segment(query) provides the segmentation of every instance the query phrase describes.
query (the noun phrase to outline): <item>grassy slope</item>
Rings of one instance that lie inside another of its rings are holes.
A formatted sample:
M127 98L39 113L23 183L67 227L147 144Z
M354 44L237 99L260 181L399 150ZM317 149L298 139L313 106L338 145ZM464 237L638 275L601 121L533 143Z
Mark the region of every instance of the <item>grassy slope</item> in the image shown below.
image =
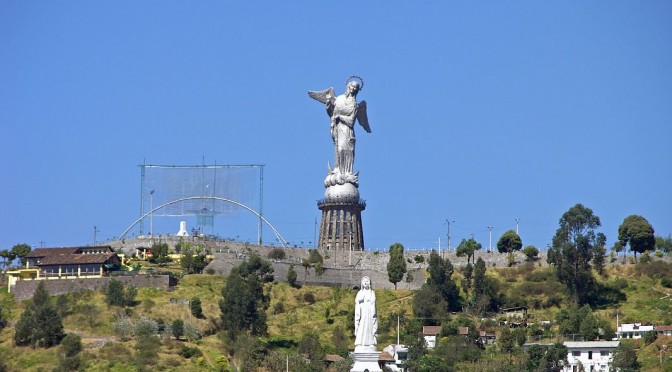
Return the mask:
M350 338L355 290L308 286L297 289L281 282L269 285L272 300L268 312L269 338L283 338L298 341L304 332L313 331L318 333L323 344L329 345L334 331L338 326ZM133 308L133 317L137 318L142 312L155 319L161 318L168 322L178 319L194 322L202 332L213 332L218 324L220 313L218 305L226 278L208 275L191 275L183 278L177 288L171 292L152 289L141 289L136 298L139 304ZM89 346L82 355L89 360L88 370L133 371L134 341L109 343L103 347L96 347L100 337L113 339L111 323L118 308L106 306L102 293L90 293L70 302L72 313L63 320L67 332L74 332L84 336L84 343ZM627 287L623 289L628 299L617 307L621 322L640 321L646 323L670 324L670 298L661 299L665 293L670 294L672 290L660 286L660 281L641 274L633 267L609 267L602 281L627 280ZM489 269L487 274L499 281L500 289L507 294L538 305L555 295L559 296L561 305L566 303L563 295L555 293L552 274L548 268L521 267L508 269ZM214 334L194 343L182 341L167 341L160 349L159 365L170 370L207 370L226 362L222 360L224 345ZM13 328L7 327L0 334L0 353L8 362L10 369L33 370L49 370L57 364L58 348L44 350L12 346ZM391 313L401 311L411 315L412 291L376 290L379 316L379 322L391 322ZM640 347L639 354L641 363L649 370L655 370L661 346L666 345L672 351L672 340L660 339L651 345ZM206 319L192 319L188 306L171 303L169 298L188 299L200 297ZM11 295L4 292L0 294L0 300L10 321L17 321L25 304L14 302ZM553 319L559 308L555 306L535 309L531 305L530 314L532 321ZM203 352L203 356L187 360L177 355L180 345L196 346ZM85 303L94 305L98 311L94 319L77 313L77 306ZM379 337L381 347L395 341L395 329L389 329ZM610 319L615 327L615 307L596 310L602 316ZM312 292L315 302L308 301L307 292ZM491 363L496 355L485 358Z

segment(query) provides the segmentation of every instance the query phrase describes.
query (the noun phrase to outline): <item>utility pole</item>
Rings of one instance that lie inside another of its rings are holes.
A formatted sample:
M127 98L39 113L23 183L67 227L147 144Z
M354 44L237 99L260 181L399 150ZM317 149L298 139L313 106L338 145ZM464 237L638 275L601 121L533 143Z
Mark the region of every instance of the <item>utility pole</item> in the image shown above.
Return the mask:
M520 218L516 218L515 220L516 224L516 234L519 234L519 223L521 219Z
M94 247L96 245L97 237L97 232L101 232L100 231L97 227L98 226L94 226L93 229L94 230L93 235L93 243Z
M451 248L450 241L451 243L450 236L450 223L453 222L454 224L455 220L451 221L450 219L446 219L445 222L447 226L447 252L450 253L451 253Z
M150 240L151 238L150 243L153 239L153 195L155 191L156 190L151 190L150 193Z
M489 231L489 245L488 252L492 252L492 231L493 227L491 226L487 226L487 227Z

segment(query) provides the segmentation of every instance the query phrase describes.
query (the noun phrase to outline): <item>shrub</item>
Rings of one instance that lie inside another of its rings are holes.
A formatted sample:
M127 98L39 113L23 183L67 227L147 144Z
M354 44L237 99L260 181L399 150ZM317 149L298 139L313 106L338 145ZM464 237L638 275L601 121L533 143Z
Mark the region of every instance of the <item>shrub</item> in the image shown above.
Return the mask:
M414 258L415 263L420 264L424 262L425 261L424 256L418 255L417 254Z
M662 278L661 281L661 285L664 287L668 288L672 288L672 279L670 278Z
M658 248L655 252L655 256L659 258L662 258L663 256L663 252L659 249Z
M206 274L210 275L214 275L215 273L215 269L213 268L209 268L206 270Z
M203 314L201 302L200 298L196 297L195 297L191 299L190 304L190 310L192 315L198 319L203 318Z
M118 340L123 341L130 340L133 334L134 330L134 325L129 317L122 313L118 315L115 321L112 325L113 331Z
M285 312L285 308L283 303L281 302L279 302L275 304L273 308L273 314L275 315L280 314Z
M309 291L304 293L303 298L304 301L310 304L314 304L316 301L315 295L313 294L314 293Z
M280 248L274 248L269 252L268 257L270 259L278 260L282 260L286 259L286 253L284 249Z
M180 319L176 319L172 324L171 328L172 332L172 334L175 338L179 340L183 335L184 333L184 322Z
M189 341L194 341L199 340L202 336L202 335L196 326L189 322L185 323L184 324L184 337Z
M158 322L150 318L143 316L136 323L134 329L134 335L139 338L147 338L151 336L154 336L158 334Z
M202 356L203 355L199 348L195 347L191 347L185 346L183 345L179 351L179 355L187 359L194 357Z

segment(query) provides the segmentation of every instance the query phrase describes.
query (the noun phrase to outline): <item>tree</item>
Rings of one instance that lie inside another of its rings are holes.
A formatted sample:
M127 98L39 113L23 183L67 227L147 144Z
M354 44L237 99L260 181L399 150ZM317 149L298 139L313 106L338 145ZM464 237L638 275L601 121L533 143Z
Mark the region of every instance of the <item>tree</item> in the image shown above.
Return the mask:
M435 251L431 252L427 270L429 274L429 277L426 284L438 291L446 302L449 311L459 311L461 308L461 301L459 295L459 289L453 280L452 277L454 270L453 266L449 260L441 258Z
M487 312L496 312L501 303L501 296L498 296L497 291L496 284L492 278L486 276L486 265L482 258L479 257L474 267L472 298L472 303L476 312L480 314L483 314Z
M406 263L404 256L404 248L402 244L398 243L394 243L394 244L390 246L389 251L390 256L389 261L387 265L388 279L394 286L396 291L397 287L397 283L401 281L403 277L407 270Z
M11 251L10 252L11 257L17 258L17 256L20 260L21 264L25 266L26 262L26 256L31 252L31 248L28 244L22 243L24 244L18 244L12 247Z
M634 253L636 261L637 253L643 253L648 250L653 250L655 246L655 241L654 230L652 226L644 217L637 215L630 215L624 219L623 223L618 227L618 239L623 246L630 245L630 250Z
M632 345L628 343L621 342L614 353L611 365L612 368L621 372L630 372L639 371L639 363L637 359L637 354Z
M560 226L553 238L552 246L548 252L548 263L556 267L557 279L566 286L572 300L580 304L586 303L590 298L590 294L595 288L595 279L593 278L591 262L597 253L605 245L606 237L603 233L596 233L595 229L601 226L599 217L595 216L592 210L581 204L577 204L563 214L559 222Z
M525 364L525 370L530 371L534 371L538 369L542 363L545 354L545 350L543 346L536 344L530 346L527 350L527 358Z
M4 315L2 303L0 303L0 331L5 327L7 326L8 322L7 318L5 318L5 313Z
M79 370L82 363L78 355L83 349L81 339L78 335L72 334L67 334L61 342L61 352L59 356L59 364L55 371L68 371Z
M198 319L203 318L203 312L200 298L198 297L193 297L190 302L190 310L192 315Z
M567 364L567 347L560 343L555 343L548 348L545 355L543 359L543 370L550 372L558 372L562 371L565 364Z
M580 324L579 330L582 337L584 341L593 341L597 339L599 335L598 324L597 320L591 311L588 315L583 318Z
M108 283L105 293L106 297L106 303L111 306L125 306L124 289L124 284L117 280L113 279Z
M519 251L522 247L522 241L520 237L516 232L512 230L508 230L501 236L497 243L497 248L500 253L507 253L509 256L509 266L512 266L515 261L514 256L514 251Z
M42 347L50 347L58 344L64 336L62 320L58 312L51 303L49 294L43 282L40 282L36 289L31 302L25 309L16 325L16 330L14 338L15 344L20 346L27 345Z
M1 250L0 252L0 256L3 260L3 266L6 268L10 265L15 258L14 253L10 250Z
M261 336L267 333L266 315L265 311L270 303L270 296L265 293L263 285L273 281L273 268L269 262L263 259L258 254L253 254L250 258L233 269L222 292L223 299L220 303L222 325L230 340L234 340L243 332L248 331L254 336Z
M469 263L468 262L464 269L463 274L464 278L462 282L462 288L466 296L468 296L471 289L472 283L473 271L473 266Z
M523 247L522 253L526 256L526 260L529 261L534 261L538 259L539 251L536 247L532 245L529 245L524 248Z
M467 240L462 238L462 240L456 249L456 255L459 257L467 256L467 264L472 259L474 255L476 250L480 250L483 246L479 243L473 238L473 237Z
M297 282L298 276L293 264L291 264L288 270L287 276L287 280L290 285L291 286L296 288L297 286Z
M611 249L611 250L616 252L618 255L622 250L624 254L623 259L623 263L627 262L626 261L626 252L625 248L620 241L616 241L613 245Z
M152 257L150 258L150 262L159 264L163 264L172 261L169 255L169 248L168 244L164 242L165 243L154 243L151 248L152 253Z
M179 340L183 335L184 333L184 323L181 319L178 319L174 320L171 326L172 334L175 338Z
M299 353L306 356L310 362L311 365L317 367L322 367L325 354L320 344L318 334L314 332L308 332L304 334L299 342L298 347Z
M498 339L499 348L500 352L505 353L510 355L513 352L515 344L514 345L515 340L513 335L510 330L508 326L504 326L501 330L500 335Z

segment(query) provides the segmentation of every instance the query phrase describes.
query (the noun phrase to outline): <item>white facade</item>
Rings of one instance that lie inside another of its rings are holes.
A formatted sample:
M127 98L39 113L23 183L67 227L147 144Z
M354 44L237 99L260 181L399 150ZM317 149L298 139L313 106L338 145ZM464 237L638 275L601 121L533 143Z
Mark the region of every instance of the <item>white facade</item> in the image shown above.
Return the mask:
M568 365L564 366L563 371L568 372L579 372L582 366L584 371L589 372L610 372L609 366L613 358L613 354L621 341L584 341L582 342L566 342L562 343L568 348L568 357L567 355Z
M640 323L625 323L620 325L617 329L616 336L619 339L637 339L642 338L643 334L650 331L654 330L654 325L643 325Z
M402 372L407 370L404 366L405 361L408 359L408 348L404 345L390 345L383 349L383 353L387 353L395 361L385 361L384 366L395 372Z

